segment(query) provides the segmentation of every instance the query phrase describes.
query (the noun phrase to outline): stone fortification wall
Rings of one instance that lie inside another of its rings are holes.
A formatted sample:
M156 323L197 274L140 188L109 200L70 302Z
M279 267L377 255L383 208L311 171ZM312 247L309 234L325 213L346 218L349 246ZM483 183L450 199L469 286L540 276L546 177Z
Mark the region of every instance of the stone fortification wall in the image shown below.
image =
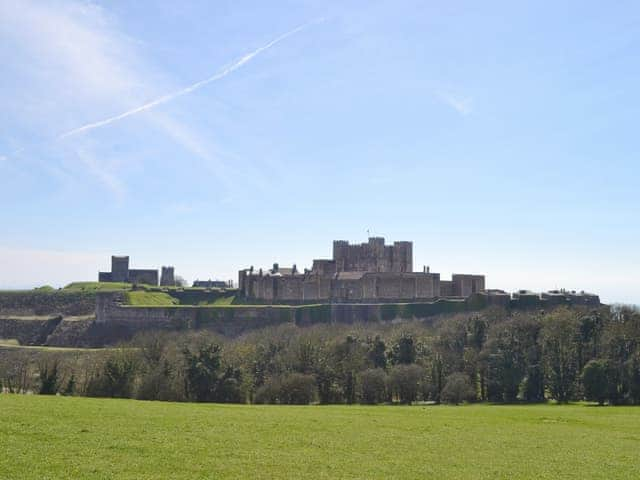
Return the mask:
M245 298L277 303L305 303L318 301L323 302L384 302L400 300L407 301L419 301L435 299L440 296L440 276L436 273L413 273L341 272L333 276L327 277L312 273L289 275L243 275L241 271L240 294Z
M167 293L178 300L181 305L206 305L214 302L219 299L235 295L238 292L234 289L220 289L216 288L212 289L171 289L167 290ZM164 291L161 289L157 289L158 291ZM156 291L156 288L151 290Z
M96 323L105 328L113 326L125 327L132 331L137 331L156 328L174 330L208 328L224 335L237 335L248 330L289 322L295 322L295 307L291 306L203 306L140 307L121 305L116 298L108 294L100 294L98 298L96 310Z
M22 345L41 345L46 343L47 338L56 328L62 320L61 316L51 318L37 319L32 318L28 319L20 318L0 318L0 338L16 340Z
M134 269L129 271L127 282L129 283L136 284L143 284L155 286L159 284L158 275L158 271L153 269Z
M55 290L48 291L36 290L10 291L0 292L0 316L54 316L58 315L71 316L90 315L94 313L96 297L94 292Z
M452 296L466 297L474 293L485 291L485 278L483 275L461 274L452 274Z
M317 323L350 323L372 321L388 321L396 319L421 319L440 314L477 310L493 305L508 307L512 306L508 295L475 294L466 299L444 299L430 302L354 304L345 303L307 305L243 305L211 307L177 306L155 307L137 307L120 305L117 297L109 293L102 293L97 296L96 323L106 328L112 325L127 326L135 330L142 330L150 328L175 329L204 328L211 329L225 335L236 335L249 330L277 324L294 322L299 325L307 325Z
M488 293L477 293L465 298L418 302L350 303L296 305L187 306L138 307L121 305L125 298L122 292L99 292L96 296L95 322L92 317L81 319L65 319L60 316L40 318L13 318L0 316L0 338L17 340L24 345L45 345L95 347L114 344L131 338L137 333L152 329L174 330L197 329L208 329L227 336L235 336L251 330L286 323L293 323L302 326L324 323L380 322L415 319L426 320L437 315L481 310L491 306L497 306L509 309L549 309L561 305L595 308L601 305L596 295L566 293L547 295L520 295L513 298L504 292L492 291Z

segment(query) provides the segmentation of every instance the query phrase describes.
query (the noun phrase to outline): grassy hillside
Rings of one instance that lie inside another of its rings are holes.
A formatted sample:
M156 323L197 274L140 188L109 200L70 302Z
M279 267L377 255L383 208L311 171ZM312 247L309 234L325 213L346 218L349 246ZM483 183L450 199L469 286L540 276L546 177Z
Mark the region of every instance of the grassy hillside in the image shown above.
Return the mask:
M603 408L575 405L429 407L301 407L186 404L64 397L20 396L0 394L0 473L5 478L332 478L470 478L593 479L636 478L640 467L640 409L631 407Z
M132 287L132 285L128 283L114 282L73 282L64 287L64 290L71 291L83 291L88 292L105 291L109 291L130 290Z
M130 291L126 292L126 296L127 304L135 306L170 306L179 304L178 300L167 293L158 291L153 291L138 290L134 291Z

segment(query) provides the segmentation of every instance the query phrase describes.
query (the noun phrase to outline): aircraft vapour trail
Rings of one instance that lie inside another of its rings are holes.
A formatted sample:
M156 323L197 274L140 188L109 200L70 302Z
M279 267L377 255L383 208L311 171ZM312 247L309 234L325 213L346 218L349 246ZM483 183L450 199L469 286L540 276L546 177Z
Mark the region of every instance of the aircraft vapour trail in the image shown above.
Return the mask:
M84 125L59 135L58 139L63 139L84 132L110 124L128 117L148 110L194 91L210 83L220 80L241 67L258 55L274 46L278 43L308 27L312 24L323 22L325 20L321 18L301 25L283 34L266 44L252 51L214 75L169 94L160 97L143 105L106 119Z

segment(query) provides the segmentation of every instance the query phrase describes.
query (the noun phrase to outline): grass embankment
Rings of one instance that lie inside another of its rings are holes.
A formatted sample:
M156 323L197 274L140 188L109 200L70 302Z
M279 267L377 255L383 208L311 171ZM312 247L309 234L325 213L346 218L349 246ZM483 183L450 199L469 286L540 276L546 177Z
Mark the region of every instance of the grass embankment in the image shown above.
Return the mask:
M429 407L382 407L340 406L314 407L183 404L61 397L0 395L0 471L4 478L271 478L366 478L581 479L637 478L640 467L640 409L631 407L601 408L573 405Z
M126 292L126 298L127 304L134 306L170 306L179 304L178 300L167 293L156 291L137 290L135 291L130 291Z
M213 300L202 301L197 304L200 306L228 306L232 305L235 299L235 296L228 296L224 297L220 297Z
M127 283L115 282L74 282L65 286L63 290L72 291L97 292L98 291L114 291L129 290L132 288L132 284Z

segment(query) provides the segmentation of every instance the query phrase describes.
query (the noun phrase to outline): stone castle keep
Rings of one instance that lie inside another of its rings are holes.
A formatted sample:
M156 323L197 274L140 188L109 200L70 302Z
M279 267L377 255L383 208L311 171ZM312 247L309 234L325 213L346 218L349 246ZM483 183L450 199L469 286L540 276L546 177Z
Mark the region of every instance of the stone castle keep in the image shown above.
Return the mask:
M249 269L240 270L238 285L240 295L246 298L266 302L332 302L368 302L419 301L450 297L465 297L485 291L485 279L484 275L453 274L451 280L441 280L439 273L432 273L426 266L422 272L413 272L412 242L402 241L386 246L384 238L372 237L364 244L350 244L346 241L339 240L333 241L333 259L314 260L311 269L300 272L294 264L292 268L281 268L277 263L268 271Z
M136 284L142 284L158 286L158 269L129 269L129 256L111 256L111 272L98 272L98 280L101 282L120 282ZM161 270L160 286L171 286L175 285L174 266L163 266Z

